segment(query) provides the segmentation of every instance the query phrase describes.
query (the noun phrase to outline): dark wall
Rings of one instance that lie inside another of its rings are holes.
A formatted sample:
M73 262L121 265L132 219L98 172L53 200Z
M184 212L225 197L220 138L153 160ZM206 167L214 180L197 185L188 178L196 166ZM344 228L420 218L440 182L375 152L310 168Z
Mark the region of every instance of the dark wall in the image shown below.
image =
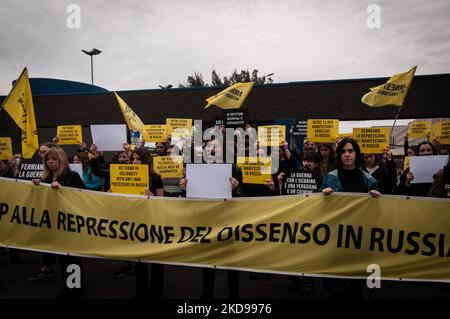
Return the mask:
M248 109L249 121L271 123L276 119L285 118L303 119L314 118L334 118L342 120L369 120L394 118L397 108L391 107L371 108L361 103L361 98L370 88L384 83L388 78L366 79L305 82L294 82L282 84L255 86L243 106ZM34 96L35 115L39 132L39 141L50 140L56 133L56 126L66 124L80 124L86 127L83 132L87 143L90 139L90 133L88 128L89 124L119 124L125 122L112 92L94 94L39 96ZM201 88L197 89L182 89L126 91L118 92L122 97L146 124L165 123L165 118L174 117L200 119L210 123L218 116L222 115L222 110L216 107L211 107L204 111L205 99L219 92L222 88ZM416 76L401 112L398 118L419 118L450 117L450 74L438 75ZM13 145L17 146L19 135L18 129L5 111L0 111L0 136L13 136ZM5 97L0 97L1 102Z

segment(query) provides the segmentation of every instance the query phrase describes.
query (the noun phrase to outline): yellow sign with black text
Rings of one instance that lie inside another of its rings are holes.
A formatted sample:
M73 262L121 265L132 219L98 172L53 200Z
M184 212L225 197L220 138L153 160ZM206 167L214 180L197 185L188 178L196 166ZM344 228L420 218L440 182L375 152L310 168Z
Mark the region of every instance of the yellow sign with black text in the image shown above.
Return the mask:
M29 182L0 178L0 245L33 250L121 260L132 260L225 268L238 268L269 272L357 278L367 279L367 265L376 264L380 267L381 279L450 281L450 200L444 199L392 196L373 198L367 194L336 193L329 196L320 194L264 197L260 198L236 198L224 200L190 199L121 195L68 188L52 189L47 183L36 186Z
M81 144L83 140L82 137L82 129L81 125L64 125L62 126L57 126L57 130L58 144L63 145L72 145Z
M286 130L286 126L284 125L272 125L268 126L258 126L258 137L259 145L262 146L280 146L285 140Z
M154 156L153 159L153 167L156 172L161 175L162 178L176 178L183 177L183 156Z
M263 159L259 157L237 157L237 166L242 170L243 183L252 184L267 184L268 181L271 180L271 168L272 162L270 157L265 158Z
M110 164L110 180L111 192L114 193L128 194L143 195L145 191L149 189L149 176L148 165L140 164L132 165L134 164Z
M164 124L155 124L151 125L145 125L144 128L143 139L147 142L165 142L167 138L166 129L166 125Z
M389 128L353 128L353 137L358 143L360 147L362 153L366 153L366 154L370 153L381 154L386 147L389 146Z
M333 143L336 141L336 137L339 136L339 120L331 119L308 119L307 124L307 136L311 142L328 143Z
M10 160L13 155L11 139L10 137L0 137L0 160Z

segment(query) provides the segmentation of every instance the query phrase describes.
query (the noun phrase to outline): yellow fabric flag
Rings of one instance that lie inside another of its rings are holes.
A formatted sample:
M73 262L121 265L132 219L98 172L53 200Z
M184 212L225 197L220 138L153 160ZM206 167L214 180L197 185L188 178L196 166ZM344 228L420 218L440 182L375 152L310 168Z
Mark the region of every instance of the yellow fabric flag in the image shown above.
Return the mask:
M229 87L217 94L205 100L209 103L205 107L205 109L212 105L215 105L220 108L225 109L233 109L240 108L243 102L251 90L255 82L247 82L245 83L237 83Z
M136 114L119 95L115 92L114 93L115 95L119 105L122 112L127 125L130 130L134 130L139 131L142 135L144 131L144 124L142 121Z
M415 66L407 72L394 75L384 84L376 87L370 88L371 92L367 93L362 97L361 101L365 104L372 107L380 107L390 105L399 106L403 106L403 103L413 79L417 66Z
M24 68L19 78L6 99L3 103L2 106L9 114L21 129L22 153L23 158L27 159L32 158L34 154L39 147L38 135L37 130L33 103L27 68Z

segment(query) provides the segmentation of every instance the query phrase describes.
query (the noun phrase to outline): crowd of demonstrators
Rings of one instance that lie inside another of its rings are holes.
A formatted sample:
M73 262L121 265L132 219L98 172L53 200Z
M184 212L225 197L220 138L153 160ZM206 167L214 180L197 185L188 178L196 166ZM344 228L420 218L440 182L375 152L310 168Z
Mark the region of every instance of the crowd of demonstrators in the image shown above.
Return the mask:
M450 169L449 164L435 174L433 184L413 184L414 174L407 167L398 179L394 159L389 147L379 154L361 154L360 147L354 139L348 138L340 139L338 143L324 143L316 144L306 137L303 142L303 149L299 150L294 146L295 140L291 138L291 146L283 140L278 148L261 148L258 142L250 146L250 139L246 134L244 149L234 141L226 141L224 126L219 130L224 143L214 136L203 144L202 148L205 152L204 162L210 163L219 158L226 162L224 149L233 150L234 158L230 183L233 197L278 196L282 194L283 178L289 171L299 169L307 170L323 178L318 180L320 190L326 197L335 192L348 192L365 193L377 198L380 194L393 194L450 198ZM152 155L143 143L133 151L129 143L124 143L122 151L116 152L111 162L106 162L103 153L99 152L95 143L88 148L83 144L73 156L73 163L82 163L83 177L71 171L68 165L68 158L63 149L54 143L43 143L39 149L39 154L42 158L44 166L43 177L39 180L33 180L33 184L48 183L57 190L60 186L97 190L110 191L110 164L144 164L149 166L149 189L145 191L145 196L184 197L188 181L185 177L179 178L163 178L153 171ZM126 262L113 276L121 277L131 274L136 275L136 297L162 298L164 291L164 265L154 263L150 265L151 275L147 263ZM272 163L278 160L278 168L264 184L255 184L243 183L242 172L235 164L239 146L246 156L254 153L250 151L251 146L255 147L257 156L263 158L272 157ZM364 283L358 280L326 279L325 288L332 298L362 298ZM53 270L57 258L60 265L62 274L66 276L65 266L72 263L82 266L81 258L70 256L57 256L42 252L43 265L36 274L27 278L31 280L45 279L56 276ZM405 155L411 156L448 155L449 147L440 145L438 141L421 143L417 146L409 144L405 139ZM213 296L216 271L206 267L202 272L203 282L203 298L210 300ZM183 155L183 149L171 144L170 135L166 141L156 143L156 156ZM229 298L239 298L240 271L227 270ZM16 178L18 171L18 157L14 157L14 161L0 161L0 177ZM82 291L70 291L63 289L58 297L81 297ZM295 283L300 291L309 291L305 281L293 280L290 276L289 281ZM268 274L251 275L254 279L267 280ZM246 132L250 132L251 126L246 126Z

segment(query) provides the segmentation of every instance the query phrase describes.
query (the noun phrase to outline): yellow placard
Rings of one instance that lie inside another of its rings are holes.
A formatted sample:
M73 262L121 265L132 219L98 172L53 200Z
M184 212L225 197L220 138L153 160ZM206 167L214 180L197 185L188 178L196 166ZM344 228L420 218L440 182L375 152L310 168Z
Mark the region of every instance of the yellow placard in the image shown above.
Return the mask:
M153 124L151 125L146 125L144 126L144 130L143 137L146 142L165 142L167 138L166 129L166 125L164 124Z
M337 193L327 196L321 194L248 198L219 200L149 198L89 191L63 187L56 190L44 183L37 187L30 182L0 178L0 244L16 248L121 260L134 260L183 265L207 265L213 267L308 275L359 278L368 278L367 265L377 264L381 270L379 279L425 280L450 282L450 201L446 199L394 196L382 196L375 198L363 193Z
M403 170L405 170L405 169L410 167L410 158L409 156L405 156L404 158L403 165Z
M438 138L441 144L450 144L450 121L442 121L444 122L439 122L434 124L433 127L433 132L432 137L434 137Z
M271 158L269 157L262 159L258 157L237 157L237 166L241 169L243 178L243 183L250 184L266 184L271 178Z
M407 132L408 138L421 138L428 137L431 131L432 123L429 121L413 121L408 124L408 130Z
M156 172L161 175L162 178L178 178L183 177L183 156L154 156L153 159L153 167Z
M258 137L259 145L262 146L278 146L285 141L286 131L286 126L284 125L271 125L269 126L259 126L258 129Z
M191 135L192 127L192 119L174 118L167 118L166 121L166 129L167 135L171 135L173 130L177 128L181 128L185 129L189 132L189 136Z
M378 154L383 153L383 149L389 146L389 128L353 128L353 137L358 143L360 147L362 153L373 153Z
M118 164L110 164L110 184L112 193L132 194L139 195L145 195L144 192L149 189L149 170L148 165L119 164Z
M11 138L9 137L0 137L0 160L8 160L13 156Z
M58 144L63 145L68 145L81 144L83 140L82 137L82 130L81 125L63 125L61 126L57 126L57 135L59 139Z
M336 141L336 137L339 136L339 120L331 119L308 119L307 124L307 136L311 142L328 143L333 143Z

